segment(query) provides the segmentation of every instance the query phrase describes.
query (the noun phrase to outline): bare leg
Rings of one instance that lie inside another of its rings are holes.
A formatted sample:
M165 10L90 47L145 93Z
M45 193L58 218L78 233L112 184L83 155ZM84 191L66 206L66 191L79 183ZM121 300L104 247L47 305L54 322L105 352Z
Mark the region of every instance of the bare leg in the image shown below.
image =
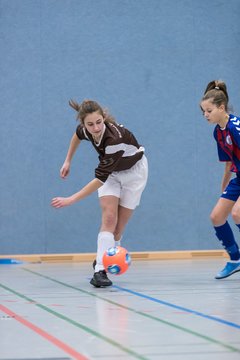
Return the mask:
M119 198L112 196L104 196L100 198L100 204L102 211L102 222L101 226L100 231L106 231L110 232L114 234L114 238L117 242L120 239L127 224L132 215L134 210L126 208L120 205L119 204Z
M239 225L240 223L240 196L234 205L232 209L232 217L235 223L235 224Z
M239 250L238 245L235 240L234 235L230 226L227 220L228 216L232 211L232 215L235 221L239 218L239 204L235 204L235 202L224 198L220 198L217 203L212 212L210 217L216 232L216 235L219 240L229 255L231 262L227 262L226 266L214 277L217 279L222 279L227 277L231 275L240 270L239 256Z
M104 196L100 198L100 204L102 211L102 221L97 241L97 255L96 262L92 263L96 273L105 269L104 268L102 261L103 256L105 251L109 248L115 246L114 235L114 231L117 223L118 211L118 207L119 199L114 196Z
M133 212L133 210L123 207L119 205L119 199L114 196L104 196L100 198L100 204L102 211L102 221L100 229L98 236L97 247L97 256L96 263L94 263L95 273L104 269L102 262L103 255L106 250L111 247L115 246L115 241L120 239L125 227Z
M232 210L235 203L234 201L223 198L220 198L211 213L210 218L214 226L219 226L223 225L226 221L228 217Z
M118 210L118 217L117 224L115 228L114 235L115 240L117 241L121 239L122 235L127 224L132 215L134 210L130 209L124 207L119 205Z
M100 229L100 232L105 231L112 232L110 233L114 234L118 219L118 212L119 200L117 197L113 196L104 196L100 198L100 204L102 211L102 221Z

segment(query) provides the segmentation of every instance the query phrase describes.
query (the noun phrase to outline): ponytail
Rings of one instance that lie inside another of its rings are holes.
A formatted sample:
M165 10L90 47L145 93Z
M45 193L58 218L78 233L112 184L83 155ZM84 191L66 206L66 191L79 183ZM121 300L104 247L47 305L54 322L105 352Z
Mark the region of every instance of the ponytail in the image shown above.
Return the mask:
M70 101L69 99L69 104L72 108L78 112L80 111L80 105L75 101L71 99Z
M223 104L225 107L226 111L228 111L228 106L229 98L226 84L221 80L214 80L210 82L209 82L204 93L204 95L201 101L208 100L209 100L218 107Z
M116 122L112 115L109 114L107 110L103 110L103 109L96 101L90 100L85 100L80 104L75 101L71 99L70 101L69 99L69 105L78 113L77 116L77 120L79 120L84 126L84 120L87 115L92 113L97 112L101 115L102 115L106 123L107 122L116 124Z

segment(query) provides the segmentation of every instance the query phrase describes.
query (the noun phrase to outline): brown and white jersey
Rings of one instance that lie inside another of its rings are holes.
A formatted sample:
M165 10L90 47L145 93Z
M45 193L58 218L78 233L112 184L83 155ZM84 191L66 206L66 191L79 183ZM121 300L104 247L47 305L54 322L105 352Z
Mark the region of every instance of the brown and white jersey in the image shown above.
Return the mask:
M95 175L101 182L105 182L110 174L115 171L121 171L129 169L138 161L142 158L144 151L144 147L140 146L133 134L127 129L122 125L105 122L104 126L104 130L101 138L98 144L95 143L93 138L91 134L81 125L78 126L76 130L76 134L80 140L86 140L90 141L98 153L99 155L99 162L98 166L95 170Z

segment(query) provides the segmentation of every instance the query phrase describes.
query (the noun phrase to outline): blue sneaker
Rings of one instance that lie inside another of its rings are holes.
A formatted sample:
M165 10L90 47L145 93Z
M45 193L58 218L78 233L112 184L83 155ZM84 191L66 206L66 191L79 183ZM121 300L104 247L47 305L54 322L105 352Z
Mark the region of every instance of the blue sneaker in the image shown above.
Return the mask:
M240 271L240 262L233 263L231 262L227 262L227 263L223 270L220 271L215 277L215 279L222 279L228 277L233 274L239 271Z

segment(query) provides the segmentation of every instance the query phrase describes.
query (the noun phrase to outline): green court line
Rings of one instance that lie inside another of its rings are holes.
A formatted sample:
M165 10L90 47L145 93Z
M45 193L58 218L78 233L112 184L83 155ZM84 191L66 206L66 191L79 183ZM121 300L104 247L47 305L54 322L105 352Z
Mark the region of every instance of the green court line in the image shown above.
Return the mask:
M65 287L67 287L80 292L94 297L124 309L135 313L149 319L160 322L161 323L182 331L189 334L203 339L208 342L213 343L225 348L233 352L237 352L240 353L240 349L213 338L200 333L177 324L167 321L155 316L137 310L118 303L103 297L95 294L89 291L84 290L50 277L28 269L26 268L21 268L24 270L31 273L49 280L59 284Z
M32 303L36 306L63 320L85 331L90 334L95 336L100 339L116 347L129 355L131 355L137 359L143 360L147 360L149 359L137 353L130 349L123 346L117 342L103 335L84 325L65 316L39 303L37 303L32 299L6 286L0 283L0 287L25 300ZM42 276L41 274L35 273L37 275ZM49 279L53 281L55 280Z

